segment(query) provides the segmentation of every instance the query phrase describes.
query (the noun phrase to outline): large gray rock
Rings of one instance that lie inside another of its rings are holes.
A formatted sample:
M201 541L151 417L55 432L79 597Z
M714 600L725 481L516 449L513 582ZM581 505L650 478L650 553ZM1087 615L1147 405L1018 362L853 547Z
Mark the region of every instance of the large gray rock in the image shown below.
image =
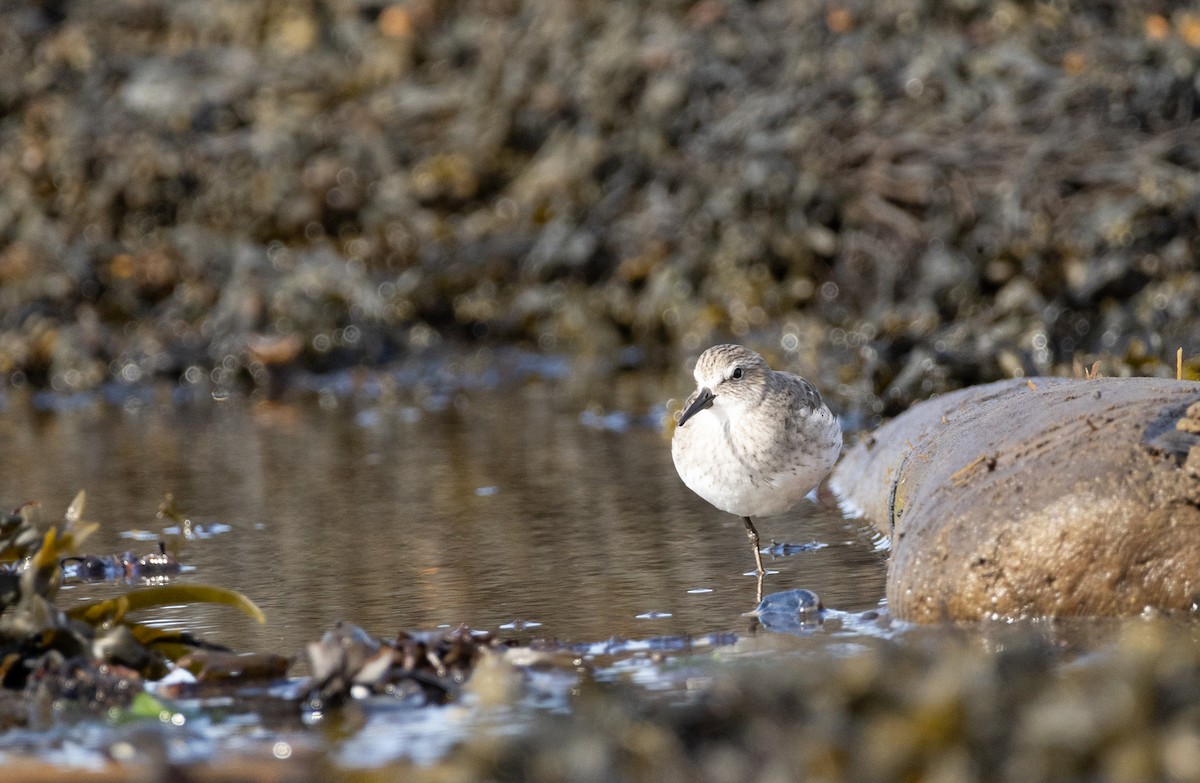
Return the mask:
M1150 378L1073 380L1036 378L1006 381L960 390L916 405L851 448L834 472L831 483L846 507L866 515L893 542L886 592L894 616L917 622L1034 616L1131 615L1148 608L1191 609L1200 598L1200 383Z

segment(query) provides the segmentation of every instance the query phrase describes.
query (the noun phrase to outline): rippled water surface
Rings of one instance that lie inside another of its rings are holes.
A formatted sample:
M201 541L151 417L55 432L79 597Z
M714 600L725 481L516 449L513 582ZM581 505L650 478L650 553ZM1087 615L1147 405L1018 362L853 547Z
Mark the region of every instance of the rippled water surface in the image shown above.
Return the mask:
M229 531L184 545L179 558L191 569L180 578L239 589L260 605L269 619L262 627L223 607L187 607L161 612L155 618L239 649L296 654L337 620L349 620L378 635L461 623L511 636L579 641L745 631L754 601L751 554L740 520L706 505L681 484L672 466L665 423L668 398L686 392L688 378L646 379L621 376L598 397L564 379L477 385L439 394L325 389L282 404L203 395L182 399L163 390L114 400L88 399L42 411L21 395L10 395L0 414L0 504L40 501L49 520L60 515L78 489L88 490L87 516L102 526L86 547L92 554L152 550L155 542L128 537L131 531L159 532L169 523L154 516L166 492L196 524L225 523ZM767 593L804 587L818 592L828 607L850 611L877 606L883 594L885 561L859 523L845 521L825 498L758 525L765 542L823 543L825 548L767 559ZM88 596L126 589L103 585L69 588Z

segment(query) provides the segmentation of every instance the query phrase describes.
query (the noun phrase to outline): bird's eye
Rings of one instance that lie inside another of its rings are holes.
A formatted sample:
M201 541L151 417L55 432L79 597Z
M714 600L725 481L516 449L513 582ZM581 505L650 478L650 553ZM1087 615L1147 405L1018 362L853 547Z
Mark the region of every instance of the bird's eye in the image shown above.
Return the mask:
M742 367L735 367L730 377L735 380L739 380L743 378L744 373Z

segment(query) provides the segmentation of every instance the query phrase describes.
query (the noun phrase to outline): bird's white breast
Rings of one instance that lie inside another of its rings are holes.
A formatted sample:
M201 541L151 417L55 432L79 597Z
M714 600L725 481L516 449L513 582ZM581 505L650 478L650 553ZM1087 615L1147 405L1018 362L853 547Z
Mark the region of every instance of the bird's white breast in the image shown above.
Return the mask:
M686 486L715 507L740 516L769 516L785 513L807 495L828 473L836 459L841 443L840 428L831 412L824 406L808 412L801 428L804 438L791 442L780 438L781 424L733 405L722 405L719 397L712 407L696 414L684 426L675 428L672 445L672 454L676 469Z

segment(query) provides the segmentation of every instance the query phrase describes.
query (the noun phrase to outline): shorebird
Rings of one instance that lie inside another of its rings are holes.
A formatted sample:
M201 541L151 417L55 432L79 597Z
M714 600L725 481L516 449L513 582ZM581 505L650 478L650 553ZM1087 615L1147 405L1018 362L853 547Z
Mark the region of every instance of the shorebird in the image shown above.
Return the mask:
M672 438L672 457L678 473L686 486L716 508L741 517L754 551L759 597L761 601L763 568L759 536L751 518L783 514L791 509L826 477L840 453L842 435L839 423L811 382L794 374L772 370L760 355L742 346L726 344L710 347L699 357L694 372L697 388L686 402Z

